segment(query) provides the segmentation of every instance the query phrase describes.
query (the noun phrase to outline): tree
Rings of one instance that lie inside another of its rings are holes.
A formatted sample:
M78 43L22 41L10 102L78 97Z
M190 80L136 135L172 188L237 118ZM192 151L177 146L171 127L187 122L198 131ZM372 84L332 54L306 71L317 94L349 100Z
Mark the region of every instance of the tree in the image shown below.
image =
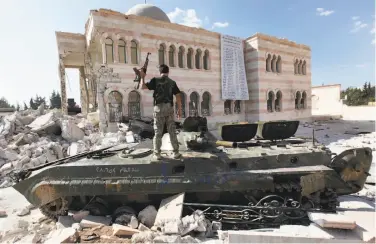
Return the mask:
M53 90L53 91L50 98L50 108L53 109L55 108L60 109L61 107L61 97L59 93L60 92L55 92L55 90Z
M344 91L341 91L341 99L345 99L347 97L346 101L344 102L348 105L353 106L366 105L370 102L374 102L375 100L375 86L371 86L371 82L365 82L362 89L356 88L348 88Z
M30 100L30 107L35 110L36 109L43 103L46 105L46 103L45 98L40 96L37 94L34 100L32 97Z
M19 111L20 111L20 106L18 102L17 101L16 110Z
M24 110L27 110L28 108L28 107L24 101Z
M30 108L34 109L38 109L35 107L35 104L33 100L33 98L31 98L29 103L30 107Z
M0 108L12 108L11 103L10 105L8 101L5 97L1 97L0 100Z

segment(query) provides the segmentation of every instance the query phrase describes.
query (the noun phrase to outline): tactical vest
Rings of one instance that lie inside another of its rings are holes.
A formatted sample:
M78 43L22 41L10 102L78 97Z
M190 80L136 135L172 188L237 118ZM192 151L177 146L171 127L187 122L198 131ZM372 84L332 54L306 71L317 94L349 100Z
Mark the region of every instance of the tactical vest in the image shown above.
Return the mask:
M154 101L154 105L160 104L163 103L169 103L173 106L173 94L172 89L174 85L175 82L167 76L162 76L164 77L157 77L156 80L155 89L153 95Z

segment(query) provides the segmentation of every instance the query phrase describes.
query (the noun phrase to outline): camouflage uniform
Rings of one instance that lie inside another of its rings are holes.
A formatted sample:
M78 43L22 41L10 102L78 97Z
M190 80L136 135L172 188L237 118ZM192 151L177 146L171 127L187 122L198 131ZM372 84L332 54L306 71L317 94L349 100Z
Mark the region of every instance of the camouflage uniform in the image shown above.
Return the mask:
M179 153L179 146L177 138L174 117L173 99L173 95L176 95L180 93L180 91L176 84L177 83L165 75L161 77L155 77L145 84L149 90L154 90L153 96L154 98L154 107L153 111L155 135L153 139L154 149L154 154L158 156L160 155L162 140L164 124L166 123L167 130L170 136L170 139L175 157L181 156Z

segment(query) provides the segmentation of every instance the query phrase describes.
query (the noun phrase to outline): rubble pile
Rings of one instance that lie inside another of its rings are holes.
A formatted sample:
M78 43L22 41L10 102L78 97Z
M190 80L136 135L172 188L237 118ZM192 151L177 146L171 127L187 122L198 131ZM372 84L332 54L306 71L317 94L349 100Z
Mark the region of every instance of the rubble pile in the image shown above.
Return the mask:
M127 124L119 124L120 130L116 133L108 133L104 134L99 132L99 124L98 113L91 113L86 116L79 114L75 116L62 115L59 110L44 110L43 104L36 110L28 110L17 112L2 118L0 122L0 188L2 188L10 186L10 182L6 175L14 170L25 169L30 168L68 156L72 156L81 152L119 144L128 142L133 143L140 139L131 132ZM144 122L140 121L141 124L148 125Z
M128 222L124 222L120 224L112 222L112 218L107 216L90 216L88 211L80 211L71 215L59 217L56 229L59 230L48 236L45 243L81 242L88 242L125 243L199 243L201 239L213 236L212 225L210 221L206 220L202 212L197 211L192 214L176 220L164 223L164 227L154 225L153 219L155 220L157 213L154 207L150 205L140 212L134 219L130 218ZM66 231L62 232L63 228Z

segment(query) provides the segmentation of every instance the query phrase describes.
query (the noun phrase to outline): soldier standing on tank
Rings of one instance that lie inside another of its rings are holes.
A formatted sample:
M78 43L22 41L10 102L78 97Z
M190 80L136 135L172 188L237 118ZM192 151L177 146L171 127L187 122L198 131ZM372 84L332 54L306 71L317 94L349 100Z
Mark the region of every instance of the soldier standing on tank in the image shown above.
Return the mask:
M178 106L178 118L182 117L181 116L182 110L180 91L175 81L169 77L169 67L163 63L159 68L160 77L155 77L151 79L148 83L145 83L145 78L146 74L141 69L141 89L153 90L154 105L153 110L154 126L155 135L153 139L153 145L154 149L153 160L161 160L161 149L163 132L164 124L166 124L167 130L170 136L170 140L173 148L173 156L176 160L182 156L179 152L179 146L177 138L174 116L173 95L175 95Z

